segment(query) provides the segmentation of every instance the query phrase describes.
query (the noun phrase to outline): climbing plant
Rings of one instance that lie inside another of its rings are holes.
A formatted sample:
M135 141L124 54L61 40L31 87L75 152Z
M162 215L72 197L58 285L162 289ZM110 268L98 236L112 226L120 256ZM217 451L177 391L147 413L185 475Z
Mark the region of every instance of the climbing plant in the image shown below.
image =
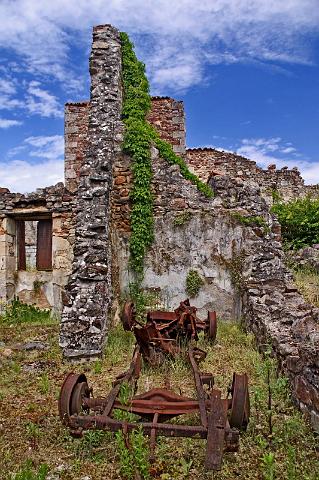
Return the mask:
M124 95L122 115L126 129L124 138L123 149L132 159L133 184L131 194L132 205L131 216L130 261L132 269L140 278L143 271L144 259L147 249L152 243L154 238L153 199L151 188L152 173L150 149L152 143L156 146L161 157L171 164L179 165L182 176L191 181L206 197L211 197L213 193L209 186L200 181L198 177L189 171L185 161L175 154L171 146L160 138L153 126L148 123L146 117L151 107L151 101L149 93L149 84L145 72L145 65L136 58L133 45L126 33L121 33L123 77Z

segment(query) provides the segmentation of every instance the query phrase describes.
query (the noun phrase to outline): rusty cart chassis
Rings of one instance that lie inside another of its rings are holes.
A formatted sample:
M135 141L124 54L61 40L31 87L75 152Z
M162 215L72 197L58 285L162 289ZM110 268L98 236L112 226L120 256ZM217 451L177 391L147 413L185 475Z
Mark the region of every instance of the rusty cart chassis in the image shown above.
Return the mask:
M128 432L141 427L144 434L150 436L151 459L154 459L156 436L177 437L189 437L206 439L205 467L209 470L217 470L221 468L222 457L224 451L237 451L239 446L239 430L246 428L249 418L249 406L248 379L246 374L240 375L234 373L232 385L226 399L222 399L220 390L213 388L213 375L200 372L196 359L198 351L191 345L188 350L188 358L192 369L197 395L196 399L185 397L177 394L170 390L155 388L143 394L134 396L127 405L122 405L118 398L122 384L128 382L135 386L140 375L142 358L140 346L137 344L128 370L117 377L113 383L113 387L106 398L91 398L92 390L88 386L86 376L82 374L69 373L62 386L59 399L59 412L62 422L69 427L73 436L81 436L83 431L89 429L102 429L115 432L120 430L127 436ZM200 425L183 425L169 422L175 417L192 413L199 413ZM112 417L113 409L126 410L141 417L138 422L130 422L118 420Z

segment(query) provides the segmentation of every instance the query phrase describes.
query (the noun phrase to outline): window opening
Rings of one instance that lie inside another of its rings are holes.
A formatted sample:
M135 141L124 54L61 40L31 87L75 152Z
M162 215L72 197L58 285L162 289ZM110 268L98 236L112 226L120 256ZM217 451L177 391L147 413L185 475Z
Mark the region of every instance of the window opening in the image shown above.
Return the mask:
M17 246L18 266L18 270L52 270L52 219L47 219L43 220L16 220L17 234Z

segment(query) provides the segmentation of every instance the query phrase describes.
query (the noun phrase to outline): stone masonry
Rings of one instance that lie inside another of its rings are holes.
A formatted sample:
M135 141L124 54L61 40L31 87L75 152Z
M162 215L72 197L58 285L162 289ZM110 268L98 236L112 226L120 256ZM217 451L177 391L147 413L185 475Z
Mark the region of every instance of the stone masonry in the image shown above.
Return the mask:
M256 162L250 160L244 157L228 152L221 151L211 148L195 148L186 150L186 156L187 162L194 173L196 173L203 181L208 182L211 177L219 175L228 175L257 183L261 189L261 195L266 199L269 204L272 204L272 194L276 192L286 201L308 194L319 195L319 189L312 186L305 186L303 180L297 167L290 169L286 166L278 170L274 164L268 166L266 170L257 166Z
M85 158L88 141L88 132L89 110L90 102L82 102L80 103L67 103L65 106L65 159L64 163L65 173L65 185L67 189L73 193L77 191L79 184L80 170Z
M91 90L88 129L88 147L81 166L77 199L78 203L76 213L76 240L74 250L74 260L72 273L65 292L61 327L60 344L64 351L64 355L70 358L101 355L104 338L107 328L112 295L111 284L110 208L110 193L112 185L112 159L121 152L122 126L120 121L122 100L121 73L121 49L119 32L109 25L94 27L92 51L90 60Z
M234 252L237 258L241 257L242 261L238 263L237 288L241 292L242 316L249 331L253 332L260 349L264 350L270 345L278 358L281 369L289 378L292 388L292 396L300 408L308 414L314 428L319 431L319 309L307 304L293 283L292 276L284 264L284 254L281 243L280 226L275 216L271 215L265 201L260 194L258 184L253 189L248 182L226 176L213 178L211 182L217 197L221 198L224 208L243 214L263 217L268 225L268 230L261 227L247 227L243 228L242 246L237 245Z
M152 97L151 110L148 116L148 120L158 131L162 139L168 141L172 146L175 153L184 157L186 149L186 141L185 118L183 102L167 97Z

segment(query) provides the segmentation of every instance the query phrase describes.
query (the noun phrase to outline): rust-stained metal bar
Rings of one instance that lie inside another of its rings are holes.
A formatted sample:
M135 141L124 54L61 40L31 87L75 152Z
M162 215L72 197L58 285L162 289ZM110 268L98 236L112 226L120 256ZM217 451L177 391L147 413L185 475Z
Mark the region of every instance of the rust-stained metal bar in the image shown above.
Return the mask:
M193 347L190 347L189 352L189 357L191 365L193 370L193 374L196 388L198 397L199 406L201 421L202 425L206 428L207 428L207 418L205 398L205 391L204 391L199 371L198 367L194 358L193 351Z
M127 372L120 378L118 382L113 388L109 394L106 400L106 404L103 413L104 416L108 416L112 409L116 398L120 390L122 384L127 381L130 381L134 375L136 368L136 364L139 360L140 350L139 346L136 346L134 351L132 360L129 368Z
M139 426L143 427L143 431L146 435L150 436L153 427L158 435L172 437L191 437L206 438L207 433L207 429L201 426L193 426L161 423L153 424L153 422L143 422L137 424L133 422L127 422L116 420L110 417L106 417L103 415L98 415L94 416L78 416L71 418L71 427L75 429L79 427L86 429L105 429L113 431L123 430L124 424L126 425L127 431L133 431Z
M205 463L205 467L210 470L219 470L221 467L222 458L224 446L226 419L226 413L221 397L221 392L214 389L211 394L210 403L210 411L208 414L207 441Z

